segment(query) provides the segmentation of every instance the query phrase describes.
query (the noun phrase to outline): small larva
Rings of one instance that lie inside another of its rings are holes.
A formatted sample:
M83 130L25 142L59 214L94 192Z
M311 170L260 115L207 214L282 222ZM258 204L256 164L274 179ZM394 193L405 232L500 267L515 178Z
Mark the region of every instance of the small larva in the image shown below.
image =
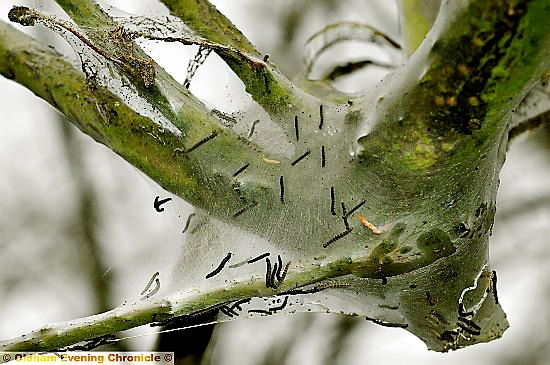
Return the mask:
M274 313L281 310L285 308L288 302L288 295L286 295L284 300L283 302L280 306L274 307L269 308L268 310L270 313Z
M267 252L254 258L248 260L247 263L249 264L254 263L261 260L271 255L269 254L271 253Z
M153 274L153 275L150 279L146 286L142 291L140 294L141 295L143 295L148 291L152 284L159 275L159 273L158 271Z
M309 150L306 151L306 152L301 155L290 164L293 166L294 166L309 155L311 151Z
M350 227L343 232L342 232L335 236L325 243L323 244L323 248L327 248L328 246L352 232L353 228Z
M230 259L232 255L232 254L230 251L222 260L219 265L215 270L210 273L206 275L206 279L208 279L216 275L220 272L221 272L224 267L226 264Z

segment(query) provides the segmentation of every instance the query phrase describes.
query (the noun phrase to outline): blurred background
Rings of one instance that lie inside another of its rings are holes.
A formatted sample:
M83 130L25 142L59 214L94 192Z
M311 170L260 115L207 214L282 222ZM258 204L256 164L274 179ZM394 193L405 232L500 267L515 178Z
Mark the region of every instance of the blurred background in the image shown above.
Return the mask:
M178 242L177 235L191 209L183 202L178 202L177 214L162 217L154 212L152 203L156 195L167 195L152 181L107 149L76 130L47 104L19 85L0 77L0 338L4 339L20 335L49 323L67 320L104 311L121 304L140 290L157 268L167 263L170 246ZM550 310L550 264L550 129L540 128L514 139L501 175L494 232L490 247L491 265L498 273L499 299L511 325L502 339L446 354L429 352L421 341L402 329L381 327L361 319L325 314L302 314L243 320L216 325L206 352L211 364L314 364L421 363L546 364L550 355ZM396 3L383 1L283 0L272 2L256 0L218 0L212 2L236 24L238 28L290 78L300 75L306 39L327 25L338 21L349 20L371 24L395 39L399 39ZM190 88L209 106L229 113L243 106L242 83L212 55L198 71ZM141 45L181 83L185 79L188 60L194 56L197 48L149 42ZM115 0L107 2L129 13L144 15L163 15L167 11L152 0L131 1ZM345 91L357 91L375 84L383 75L382 70L371 70L353 81L342 79L336 86ZM7 21L7 13L13 4L33 6L48 12L59 12L53 1L22 1L3 0L0 4L0 18ZM157 335L146 335L115 344L119 350L153 350L157 343ZM56 36L43 28L23 30L66 51L68 47ZM335 50L333 57L355 57L365 50L353 42ZM153 332L150 327L129 331L128 336Z

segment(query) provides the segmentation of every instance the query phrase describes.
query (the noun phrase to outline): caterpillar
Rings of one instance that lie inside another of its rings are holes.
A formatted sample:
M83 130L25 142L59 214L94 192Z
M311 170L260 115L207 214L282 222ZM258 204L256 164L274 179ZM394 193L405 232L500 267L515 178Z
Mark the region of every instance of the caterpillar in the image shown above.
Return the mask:
M215 270L206 275L206 279L208 279L218 274L223 269L226 264L230 259L232 257L232 253L230 251L222 260L218 266Z
M349 228L335 236L325 243L323 244L323 248L326 248L331 244L344 237L350 233L352 232L353 228L349 227Z

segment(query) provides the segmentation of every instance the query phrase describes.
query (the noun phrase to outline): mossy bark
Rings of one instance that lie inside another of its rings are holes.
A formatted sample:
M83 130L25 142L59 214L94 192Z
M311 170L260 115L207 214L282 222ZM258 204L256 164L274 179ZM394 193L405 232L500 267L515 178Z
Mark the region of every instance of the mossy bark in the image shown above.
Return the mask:
M246 298L276 296L306 296L316 302L319 291L330 290L325 297L327 310L363 315L382 324L406 328L422 339L432 350L445 351L500 337L508 325L498 302L488 261L488 242L493 223L499 170L504 161L511 113L550 66L550 30L544 25L550 13L550 4L542 0L523 1L446 1L433 27L407 63L366 94L343 105L320 100L296 89L274 66L265 62L260 71L231 52L221 55L244 82L248 90L292 143L292 149L273 154L221 125L185 90L181 90L179 109L171 111L168 100L175 95L163 96L158 77L167 78L158 67L154 84L138 86L140 92L176 126L182 134L173 133L137 113L108 90L90 82L56 54L3 24L0 36L0 73L26 86L61 111L81 129L129 161L164 187L202 209L205 231L221 226L239 244L246 234L254 235L294 258L286 279L269 286L263 272L246 277L233 277L217 287L198 282L203 291L179 293L112 311L100 316L54 326L56 331L35 332L32 340L18 339L2 343L4 348L45 350L150 322L178 317ZM204 37L260 56L245 38L206 2L164 1L170 9ZM58 1L78 23L88 24L86 7ZM188 244L210 246L214 240L207 233L190 236ZM113 48L103 33L89 34L98 47ZM226 35L211 32L211 21L228 30ZM142 58L142 54L129 43L127 53ZM98 13L103 26L111 20ZM188 14L183 11L185 3L192 7ZM234 173L246 165L246 174ZM132 78L132 70L120 68ZM379 232L364 223L373 222Z

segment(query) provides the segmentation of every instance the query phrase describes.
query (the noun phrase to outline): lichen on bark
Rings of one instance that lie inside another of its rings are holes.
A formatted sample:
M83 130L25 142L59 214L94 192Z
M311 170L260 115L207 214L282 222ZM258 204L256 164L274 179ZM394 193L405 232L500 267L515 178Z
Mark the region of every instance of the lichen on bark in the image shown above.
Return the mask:
M113 29L123 35L129 33L91 1L58 2L75 21L78 41L120 75L134 85L131 91L151 105L172 123L173 131L156 120L140 115L135 105L127 104L112 90L79 73L53 52L2 24L0 72L37 93L66 115L73 123L150 176L163 187L198 207L196 222L186 235L186 247L175 257L171 284L151 297L91 319L56 325L55 330L36 333L28 339L2 342L3 348L47 350L146 323L180 319L202 310L217 310L229 304L248 309L246 316L313 310L361 315L380 324L404 328L422 339L431 350L444 351L499 338L508 325L497 298L488 259L488 243L494 218L499 169L504 161L511 113L549 67L550 36L544 25L550 9L544 1L445 1L430 33L406 63L365 94L341 105L331 94L322 100L297 88L254 48L238 30L206 1L163 1L196 35L181 37L163 35L165 41L208 46L218 53L244 83L247 91L268 116L266 134L276 140L288 140L290 147L266 149L265 141L251 139L236 128L225 126L187 90L182 88L135 45L132 37L125 37L119 49L113 41ZM10 15L25 26L41 21L57 31L60 24L36 14L32 21L20 7ZM251 257L270 253L258 265ZM140 37L161 39L143 29ZM152 68L145 79L140 65ZM208 25L216 23L221 28L216 32ZM222 311L218 319L232 319ZM59 73L64 77L53 80L50 76ZM250 122L242 119L235 123L240 126Z

